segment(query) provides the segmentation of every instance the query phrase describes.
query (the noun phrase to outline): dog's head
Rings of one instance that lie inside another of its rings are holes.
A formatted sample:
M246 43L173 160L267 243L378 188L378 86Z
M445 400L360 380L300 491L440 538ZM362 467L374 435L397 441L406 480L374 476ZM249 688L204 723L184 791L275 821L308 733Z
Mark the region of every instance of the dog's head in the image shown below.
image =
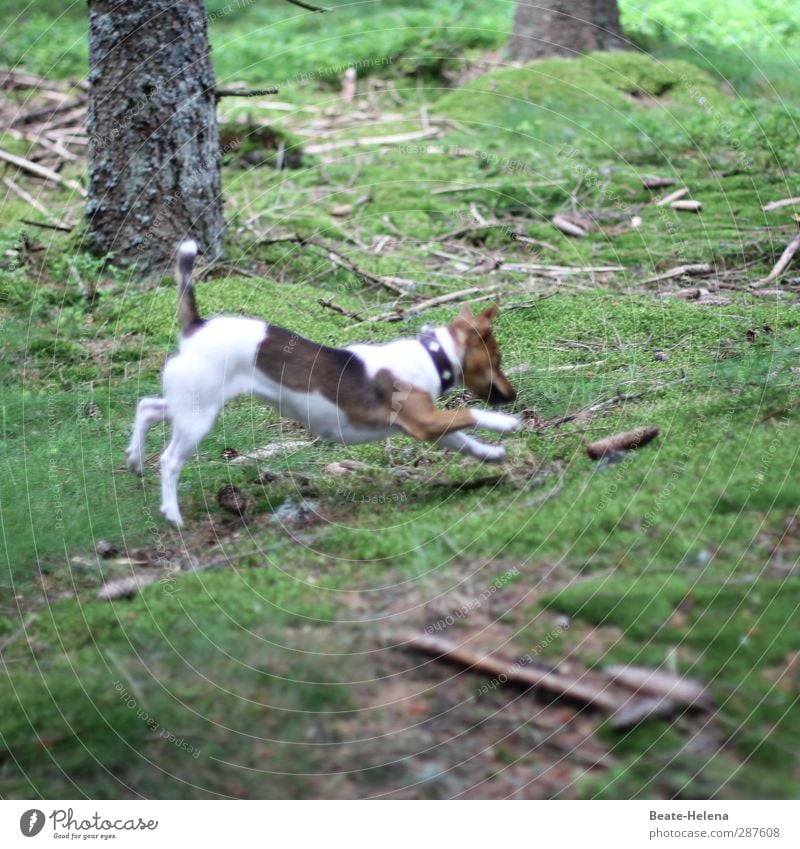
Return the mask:
M493 332L492 324L498 313L498 305L496 303L483 312L475 316L468 305L464 306L458 316L449 324L448 328L458 347L463 352L461 360L464 385L478 397L493 405L498 405L513 402L516 397L516 391L500 369L501 353Z

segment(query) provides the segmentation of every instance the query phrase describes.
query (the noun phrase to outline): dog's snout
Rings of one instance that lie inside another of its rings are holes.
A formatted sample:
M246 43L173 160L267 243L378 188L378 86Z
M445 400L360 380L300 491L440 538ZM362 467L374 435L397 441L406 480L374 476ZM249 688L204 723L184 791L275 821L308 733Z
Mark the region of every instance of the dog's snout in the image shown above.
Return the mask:
M489 404L496 406L512 403L516 400L517 393L510 385L507 390L501 390L496 385L492 385L487 400Z

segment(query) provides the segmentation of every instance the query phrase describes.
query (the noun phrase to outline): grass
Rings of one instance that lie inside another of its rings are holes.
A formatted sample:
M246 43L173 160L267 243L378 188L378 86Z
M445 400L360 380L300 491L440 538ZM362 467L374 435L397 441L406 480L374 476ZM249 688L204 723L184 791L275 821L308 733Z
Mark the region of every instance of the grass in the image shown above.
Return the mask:
M497 332L520 397L516 408L540 423L600 402L601 410L563 425L527 428L502 440L509 450L505 479L486 485L492 470L407 439L346 449L301 443L258 463L231 464L221 455L308 436L249 398L232 402L181 478L180 499L188 528L179 534L158 519L158 475L151 463L140 481L123 471L123 452L136 399L157 390L159 370L177 335L173 282L147 286L82 254L79 238L21 227L19 219L38 215L17 199L3 204L0 279L2 424L0 629L5 687L0 689L0 786L3 797L243 797L523 795L629 798L792 796L798 777L796 678L799 539L796 515L799 321L794 297L755 297L743 285L764 276L793 234L791 214L761 212L764 202L795 193L797 111L752 81L746 100L718 81L719 66L690 56L599 55L489 71L455 88L448 80L464 52L494 49L509 8L450 3L415 9L390 2L367 10L346 7L324 21L267 3L212 20L219 78L266 82L308 74L309 38L321 68L391 53L398 60L371 70L396 84L402 105L382 94L375 125L334 127L332 139L418 128L420 105L447 125L441 139L304 158L297 169L246 168L233 157L224 168L231 270L197 285L201 310L258 314L324 342L379 341L450 319L452 307L362 326L321 306L320 298L370 317L390 307L387 295L307 246L265 241L288 230L327 240L371 272L417 279L421 297L499 282L505 291ZM568 772L555 779L528 723L552 706L505 689L477 698L480 678L393 648L400 629L425 627L478 595L511 566L521 573L460 627L506 627L514 645L558 663L570 652L585 664L670 664L708 684L720 711L700 732L690 717L651 720L623 735L580 710L613 763L588 769L567 749ZM0 45L6 61L57 75L80 73L83 9L65 11L63 62L52 67L53 47L33 43L28 22ZM720 272L743 268L722 304L708 305L660 295L711 280L643 283L667 268L690 262L714 262ZM657 441L613 464L589 462L583 442L646 423L662 428ZM705 205L698 217L656 210L640 178L653 173L679 177ZM554 281L518 271L470 271L487 253L520 263L625 267ZM328 72L293 82L280 97L327 108L338 102ZM96 601L99 585L134 574L159 576L130 600ZM547 222L572 207L598 222L587 239L569 240ZM222 512L216 493L228 483L243 489L250 506L245 523ZM308 116L298 112L280 118L287 139L308 139ZM275 118L248 106L223 104L225 120ZM78 212L80 200L60 189L47 192L48 205ZM121 553L105 561L93 553L96 539L112 540ZM287 523L286 508L311 501L315 514ZM554 616L571 619L569 631L550 641ZM475 208L494 224L447 236L474 221ZM362 464L344 476L329 467L345 459ZM156 454L167 434L155 428L148 447ZM483 15L470 29L440 23ZM547 243L529 251L511 232ZM345 220L334 208L365 198ZM264 43L239 38L263 26ZM466 261L467 269L434 253L443 250ZM387 234L396 242L379 253L373 247Z

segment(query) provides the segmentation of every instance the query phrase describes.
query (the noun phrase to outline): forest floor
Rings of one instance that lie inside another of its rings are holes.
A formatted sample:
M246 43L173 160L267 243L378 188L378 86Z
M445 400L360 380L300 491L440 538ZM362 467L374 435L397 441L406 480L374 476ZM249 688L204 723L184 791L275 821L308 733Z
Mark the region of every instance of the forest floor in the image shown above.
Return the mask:
M82 253L79 193L8 169L4 175L36 197L45 213L9 190L2 208L2 459L0 512L7 569L0 580L0 794L4 797L237 797L554 798L794 797L800 775L800 688L798 458L800 316L796 270L762 283L798 230L792 205L764 212L765 204L796 195L798 109L753 93L749 100L693 64L626 53L509 67L481 43L455 73L433 78L375 51L349 101L336 73L284 84L276 98L222 101L224 181L229 231L226 263L200 270L200 311L255 314L328 344L386 340L449 320L463 302L479 306L501 296L497 333L525 425L502 439L508 460L493 467L406 439L348 448L326 446L250 398L232 402L183 474L179 493L186 526L178 532L159 518L157 457L168 431L154 428L144 477L127 473L123 456L137 398L157 392L160 368L176 342L175 286L170 279L147 285ZM562 698L420 652L408 644L416 633L588 682L617 665L689 676L709 689L713 710L663 705L622 728L596 699ZM599 464L587 458L584 443L644 424L661 429L651 444ZM243 519L221 510L216 495L228 485L240 488L249 503ZM700 213L658 205L658 199L684 186ZM102 586L128 580L131 598L99 599ZM5 134L0 147L28 157L30 142ZM54 217L77 225L68 233L20 222L51 223ZM585 235L569 236L551 223L560 214ZM30 108L36 92L16 91L6 97ZM81 179L81 159L65 164L61 176ZM117 549L106 558L94 552L101 538ZM645 188L654 176L675 181L669 188ZM447 404L477 403L462 391Z

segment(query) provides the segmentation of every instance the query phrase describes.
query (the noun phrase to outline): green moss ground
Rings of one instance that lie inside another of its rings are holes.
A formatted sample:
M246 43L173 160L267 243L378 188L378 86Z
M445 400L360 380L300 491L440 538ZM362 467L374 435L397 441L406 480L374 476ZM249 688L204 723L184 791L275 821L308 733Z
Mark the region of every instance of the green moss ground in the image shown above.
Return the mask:
M306 247L263 241L289 231L326 240L371 272L417 279L421 296L498 283L505 293L497 333L528 421L545 423L506 437L508 478L493 486L459 488L496 471L407 440L344 449L312 444L259 463L278 479L260 483L255 463L231 464L220 455L307 435L247 398L231 403L181 480L184 535L160 523L155 466L139 481L124 471L123 455L137 398L157 390L159 370L175 339L174 285L170 280L144 287L134 276L108 270L79 251L79 237L24 228L39 252L23 248L20 217L36 217L22 202L9 199L3 206L0 516L5 567L0 578L0 639L4 661L0 708L0 790L5 797L264 796L368 795L408 788L429 765L420 743L386 706L409 698L390 689L411 655L383 647L387 633L431 622L433 598L469 579L484 587L513 564L521 575L496 594L521 653L540 642L553 614L572 618L570 633L541 652L556 663L572 647L585 663L673 664L708 684L719 708L703 749L684 720L653 720L623 735L601 725L597 732L614 763L532 793L590 797L793 796L797 786L798 607L797 444L800 325L795 296L757 297L742 290L769 270L794 231L790 212L762 213L765 201L796 194L796 109L773 100L743 100L695 64L626 54L492 71L453 89L426 64L427 84L397 83L407 103L381 102L392 118L332 136L350 138L418 128L420 102L435 119L448 119L442 138L404 146L346 149L339 158L310 157L295 171L226 167L230 265L256 277L230 272L198 284L201 310L257 314L328 343L387 339L453 315L446 307L400 322L359 325L320 306L321 297L369 317L392 306L385 294ZM109 539L135 560L138 549L214 569L166 574L130 601L98 602L94 595L104 579L144 571L131 563L98 560L92 550L97 538ZM677 264L713 261L721 273L744 267L720 306L656 295L709 281L641 282ZM624 271L553 280L510 271L468 273L434 254L441 249L460 256L500 255L507 262L624 267ZM432 724L440 774L411 795L455 795L476 780L448 729ZM661 427L658 440L614 465L591 463L583 442L645 423ZM705 207L698 217L655 210L640 178L652 173L681 178ZM518 740L480 757L484 774L499 783L517 761L535 776L540 757ZM574 194L577 212L594 215L599 227L582 241L561 236L547 223L555 212L568 211ZM252 508L244 525L220 512L215 494L229 482L243 489ZM322 519L287 528L270 518L283 504L312 498ZM426 707L447 717L450 680L443 667L427 671ZM414 30L414 13L396 8L409 21L348 54L381 55ZM452 29L424 35L453 54L495 46L478 38L452 40ZM289 41L285 74L303 72L300 48L317 22L306 20ZM345 17L327 47L331 66L361 31ZM335 94L324 79L298 86L298 103L327 104ZM255 55L219 76L265 81ZM470 203L496 225L441 239L471 221ZM281 131L302 139L307 119L300 112L282 118ZM600 411L556 428L546 421L597 403ZM357 247L399 232L399 242L380 254ZM512 230L550 244L532 253L508 236ZM473 695L463 701L471 724L490 710ZM348 220L331 214L334 206L369 197ZM325 466L347 458L365 464L344 477ZM275 116L226 104L227 118ZM77 199L53 191L48 202L77 208ZM167 434L154 428L148 447L156 453ZM82 294L96 285L100 297L91 305ZM35 52L31 70L49 71Z

